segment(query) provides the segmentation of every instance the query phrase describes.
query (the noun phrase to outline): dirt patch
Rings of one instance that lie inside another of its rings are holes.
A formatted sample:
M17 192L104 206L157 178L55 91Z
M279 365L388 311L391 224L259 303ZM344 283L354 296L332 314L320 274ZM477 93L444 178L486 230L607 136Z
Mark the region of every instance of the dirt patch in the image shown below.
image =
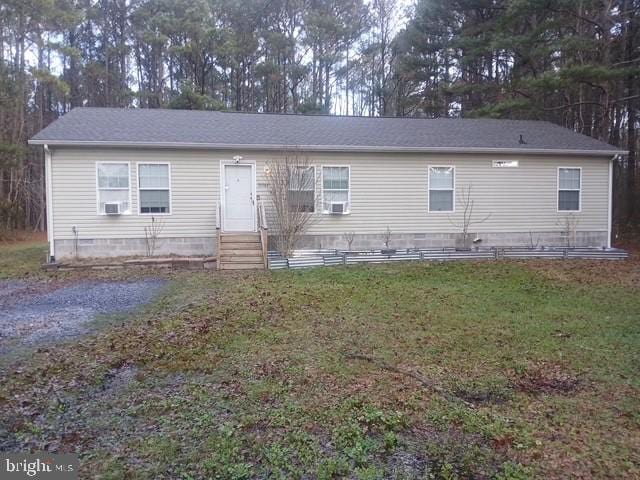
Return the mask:
M390 470L401 474L392 478L426 478L435 474L435 478L464 478L483 479L494 478L505 458L504 453L494 450L486 439L479 435L462 432L459 428L436 429L428 425L420 425L412 428L405 432L401 436L404 448L395 453L389 460Z
M602 260L598 261L580 260L574 260L560 261L556 260L523 262L527 267L541 274L546 278L557 281L595 285L615 285L625 287L640 288L640 252L631 252L630 258L626 260Z
M138 373L138 368L133 365L124 365L122 366L111 370L105 377L102 388L104 392L108 392L112 394L116 394L119 393L127 387L131 382L135 380Z
M498 404L508 402L512 397L512 387L507 379L496 379L490 378L488 379L474 379L463 382L459 382L453 387L452 391L455 396L464 400L472 404L478 404L491 403Z
M425 477L425 473L431 466L429 459L426 455L414 452L403 451L402 450L396 452L387 459L387 470L390 474L390 478L416 478Z
M558 365L550 364L537 364L518 375L513 379L513 383L516 389L523 392L531 394L557 394L564 395L572 393L578 390L582 387L582 382L579 377L568 372Z

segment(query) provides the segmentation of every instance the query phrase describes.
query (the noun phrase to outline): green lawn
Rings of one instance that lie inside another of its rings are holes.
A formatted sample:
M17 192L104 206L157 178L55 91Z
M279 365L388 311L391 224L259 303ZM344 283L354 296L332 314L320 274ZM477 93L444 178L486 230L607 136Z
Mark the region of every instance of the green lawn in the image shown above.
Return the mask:
M0 244L0 279L13 278L20 278L37 276L41 276L40 265L46 261L47 245L43 242L21 242L16 244Z
M156 304L125 322L68 346L41 351L15 365L4 367L0 397L0 445L13 450L42 449L79 452L85 478L230 478L442 478L628 478L640 476L640 291L628 277L640 275L637 263L484 263L414 264L224 275L213 272L180 272L169 275L174 281L168 293Z

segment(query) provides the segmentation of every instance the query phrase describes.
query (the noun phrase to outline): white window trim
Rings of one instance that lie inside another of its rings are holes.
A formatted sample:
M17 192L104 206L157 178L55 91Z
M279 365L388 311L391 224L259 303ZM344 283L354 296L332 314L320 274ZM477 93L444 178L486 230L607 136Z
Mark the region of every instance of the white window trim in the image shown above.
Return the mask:
M341 214L343 215L347 215L351 213L351 165L338 165L331 164L327 165L321 165L321 174L320 178L321 186L321 213L324 215L335 215L337 214L332 214L329 210L325 210L324 205L324 190L325 192L324 183L324 168L348 168L348 187L347 206L347 210ZM335 189L327 189L332 191ZM337 191L344 191L342 190L334 190Z
M557 213L580 213L582 210L582 191L583 181L582 167L566 166L560 166L557 168L556 203ZM560 169L568 169L579 170L580 174L579 185L579 189L560 189ZM560 190L565 191L579 191L578 203L579 201L578 210L561 210L559 204Z
M454 165L428 165L428 184L427 195L428 213L439 214L448 214L455 213L456 209L456 169ZM453 171L453 187L444 189L445 188L431 188L430 182L431 178L431 168L451 168ZM430 195L430 190L441 191L452 191L452 210L447 211L445 210L439 210L433 211L431 210Z
M173 214L172 195L171 168L171 162L136 162L137 202L137 214L140 216L170 216ZM168 168L168 189L160 188L140 188L140 178L139 169L140 165L166 165ZM169 213L142 213L141 210L140 190L168 190L169 194Z
M129 209L128 213L122 212L121 215L132 215L133 213L132 193L131 176L131 161L97 161L95 167L96 196L96 206L97 214L101 216L110 216L105 213L101 212L100 207L100 190L126 190L123 188L100 188L99 184L98 169L99 165L110 164L126 164L128 173Z
M305 167L303 166L297 166L294 168L309 169L309 168L313 169L313 208L314 206L313 212L306 212L313 214L317 213L317 171L315 163L314 165L309 165Z

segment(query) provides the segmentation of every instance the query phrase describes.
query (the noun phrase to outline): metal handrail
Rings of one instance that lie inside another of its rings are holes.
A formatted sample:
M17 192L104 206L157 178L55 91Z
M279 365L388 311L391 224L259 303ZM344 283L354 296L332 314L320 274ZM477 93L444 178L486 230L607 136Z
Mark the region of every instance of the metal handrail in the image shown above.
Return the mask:
M217 202L216 209L216 226L217 246L216 259L217 257L216 265L216 269L221 270L221 204Z
M258 202L258 212L259 228L264 229L268 229L267 220L265 211L264 204L260 199Z
M266 270L268 267L268 232L267 219L264 204L261 200L258 200L258 223L263 256L263 263Z

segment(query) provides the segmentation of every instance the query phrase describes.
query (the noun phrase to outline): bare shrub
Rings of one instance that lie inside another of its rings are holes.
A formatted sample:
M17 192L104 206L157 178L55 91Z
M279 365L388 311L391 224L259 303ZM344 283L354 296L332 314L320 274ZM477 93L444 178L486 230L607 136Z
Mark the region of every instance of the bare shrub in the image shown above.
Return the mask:
M389 226L387 226L386 230L382 233L385 249L389 249L391 237L392 237L392 231L391 231Z
M355 238L355 232L345 232L343 235L343 237L347 243L348 247L348 251L351 251L352 249L352 244Z
M79 232L77 227L76 226L72 226L72 233L74 237L73 242L74 256L75 260L79 258Z
M565 247L573 247L576 245L577 235L577 229L579 221L578 217L571 213L565 215L557 220L556 224L562 228L561 233L565 240Z
M164 229L164 221L160 220L156 220L155 217L151 217L151 225L144 227L145 239L146 255L150 257L154 255L157 247L159 237Z

